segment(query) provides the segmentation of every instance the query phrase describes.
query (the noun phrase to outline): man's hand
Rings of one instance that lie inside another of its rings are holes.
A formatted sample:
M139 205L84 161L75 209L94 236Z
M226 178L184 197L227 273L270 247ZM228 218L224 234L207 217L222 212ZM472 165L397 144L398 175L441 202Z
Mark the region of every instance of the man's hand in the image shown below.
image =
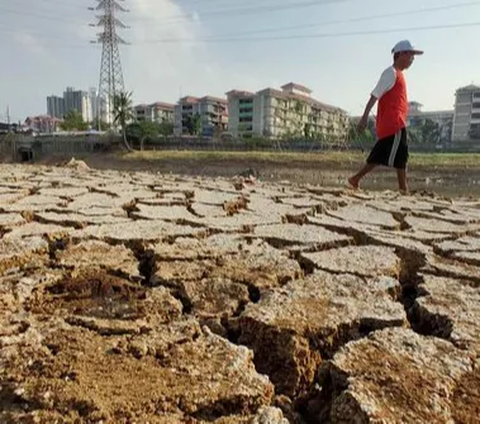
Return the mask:
M364 112L357 126L358 133L360 134L364 133L367 127L368 123L368 119L371 111L373 107L377 101L377 98L374 96L372 94L367 104Z
M357 126L357 130L360 134L364 133L367 127L368 123L368 116L363 116L360 120Z

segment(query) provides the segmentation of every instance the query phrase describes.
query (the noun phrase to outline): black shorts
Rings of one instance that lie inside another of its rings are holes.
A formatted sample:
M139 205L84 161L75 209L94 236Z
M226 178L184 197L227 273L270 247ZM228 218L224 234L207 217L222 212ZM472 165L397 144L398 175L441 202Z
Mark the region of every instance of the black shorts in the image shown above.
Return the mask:
M367 159L368 164L382 165L399 169L405 169L407 165L409 154L408 147L407 132L405 128L403 128L395 134L391 136L378 140Z

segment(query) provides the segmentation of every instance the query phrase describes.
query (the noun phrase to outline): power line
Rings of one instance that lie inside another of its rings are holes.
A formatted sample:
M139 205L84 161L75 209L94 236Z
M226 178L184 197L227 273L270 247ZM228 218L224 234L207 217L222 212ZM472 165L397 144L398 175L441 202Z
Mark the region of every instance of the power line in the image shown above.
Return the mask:
M407 11L367 16L337 20L324 21L313 24L304 24L300 25L276 27L231 33L207 37L207 39L213 39L236 36L277 32L301 29L320 27L348 23L360 22L385 18L406 16L411 15L448 10L476 6L480 5L480 1L473 2L470 2L433 7L420 9L416 9Z
M255 14L270 13L278 11L317 6L346 2L351 0L308 0L308 1L288 3L281 5L267 5L244 8L231 8L212 11L200 14L203 21L218 17L231 18ZM83 22L66 18L63 14L59 15L53 14L48 11L43 10L37 11L32 10L16 9L9 7L0 6L0 11L6 14L13 14L25 17L32 17L36 19L52 21L64 23L72 23L80 26L85 24ZM165 25L182 23L192 21L191 16L183 15L170 15L154 21L156 25L161 24ZM151 21L152 16L134 19L132 20L138 22Z
M35 6L41 6L42 8L39 10L44 10L43 8L45 6L50 7L54 10L58 10L59 7L65 8L71 10L69 11L78 10L87 10L87 6L82 6L78 4L73 4L67 3L66 5L65 1L59 0L60 1L45 0L41 0L41 2L36 2ZM30 10L32 5L24 6L24 7L28 7ZM16 0L15 3L18 4L18 2L22 0ZM48 11L52 10L52 9L48 9Z
M308 0L306 1L296 2L277 5L267 5L244 8L234 8L224 9L203 13L201 15L201 20L204 21L215 17L234 18L240 16L254 15L266 13L272 13L282 11L319 6L348 2L354 0ZM164 19L155 21L156 23L169 24L180 23L191 19L182 15L172 15L164 18ZM151 17L134 20L137 21L150 20Z
M270 37L219 39L167 39L151 40L138 43L129 43L129 47L133 47L150 44L175 43L201 43L246 42L275 41L301 39L333 38L382 34L402 32L414 32L434 30L449 29L471 28L480 26L480 22L472 22L470 23L465 23L445 25L440 25L417 27L390 28L382 30L369 30L349 32L298 35ZM90 48L89 46L83 45L49 45L49 49L58 48ZM37 36L41 39L41 33Z
M252 31L227 34L198 39L181 39L177 38L139 41L134 45L165 43L188 43L237 42L282 40L319 38L326 38L343 37L357 35L363 35L398 32L405 31L418 31L454 28L471 27L478 26L478 22L448 25L440 25L423 27L390 29L373 31L363 31L317 34L293 35L286 35L270 37L259 37L237 38L234 36L257 34L307 28L345 23L358 22L391 17L404 16L412 14L431 12L459 8L480 5L479 1L474 2L468 2L414 10L377 15L320 22L316 24L261 29ZM38 38L45 38L62 40L65 38L43 33L36 34L29 32L29 34ZM65 47L80 48L85 46L75 45L64 46L58 45L54 47Z
M45 14L29 11L17 10L9 8L5 8L1 5L0 10L3 13L10 14L19 15L23 17L28 16L38 19L48 20L58 22L69 23L82 24L82 22L68 19L65 19L65 17L57 17L50 14Z
M474 22L470 23L466 23L445 25L439 25L420 27L398 28L392 29L359 31L349 32L327 33L283 36L265 37L234 38L212 39L170 39L150 40L140 43L136 43L133 45L172 43L201 43L234 42L249 42L253 41L257 42L262 41L288 40L301 39L329 38L368 35L402 32L410 32L445 29L463 28L480 26L480 22Z

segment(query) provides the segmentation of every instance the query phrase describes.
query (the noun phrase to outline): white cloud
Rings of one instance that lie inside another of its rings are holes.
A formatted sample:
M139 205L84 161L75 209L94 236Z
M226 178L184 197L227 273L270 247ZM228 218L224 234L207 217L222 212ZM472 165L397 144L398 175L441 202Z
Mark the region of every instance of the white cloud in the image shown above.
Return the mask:
M198 13L185 11L178 4L171 0L126 0L125 7L131 10L129 14L119 14L119 18L132 28L121 32L122 37L131 41L133 45L123 47L121 52L124 68L126 88L133 91L135 101L142 102L165 101L176 102L180 94L204 95L209 94L220 96L230 89L246 84L253 85L255 80L249 76L241 75L227 64L223 63L221 57L215 57L208 43L197 42L193 43L186 41L163 43L154 43L155 40L169 39L182 40L196 40L210 36L208 29L204 26Z
M164 39L194 39L204 36L200 22L192 20L177 4L170 0L153 1L149 0L130 0L124 4L132 11L128 14L119 14L119 18L132 28L121 32L121 36L133 44L121 48L126 83L127 89L134 90L134 97L140 101L154 101L172 97L178 93L181 80L188 75L188 70L198 65L207 54L205 46L186 42L160 43L154 41ZM179 16L183 17L176 24L165 23L174 16L176 21Z
M22 48L26 53L31 54L36 54L41 55L46 52L45 48L38 37L36 37L29 32L25 30L17 30L12 35L12 40Z

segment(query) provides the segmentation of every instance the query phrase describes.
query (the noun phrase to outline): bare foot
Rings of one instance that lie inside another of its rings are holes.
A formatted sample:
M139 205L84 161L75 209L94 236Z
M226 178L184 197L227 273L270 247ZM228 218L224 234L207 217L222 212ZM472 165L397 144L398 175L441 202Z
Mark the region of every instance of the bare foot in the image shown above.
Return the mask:
M355 190L358 190L359 188L359 184L355 177L352 177L348 179L348 182L351 188Z

